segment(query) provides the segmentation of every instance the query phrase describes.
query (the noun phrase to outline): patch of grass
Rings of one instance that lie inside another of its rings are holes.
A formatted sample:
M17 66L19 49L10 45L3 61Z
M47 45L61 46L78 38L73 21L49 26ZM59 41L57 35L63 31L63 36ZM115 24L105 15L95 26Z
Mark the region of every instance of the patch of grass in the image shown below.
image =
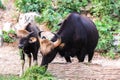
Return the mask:
M113 59L117 59L120 58L120 54L119 53L115 53L113 52L115 51L111 50L107 53L102 53L101 56L103 56L107 58Z
M4 75L0 75L0 80L20 80L18 76L12 75L6 75L8 76Z
M45 67L34 66L29 68L25 71L25 72L20 79L21 80L57 80L55 77L48 72L44 72L46 71Z
M0 75L0 80L57 80L51 73L47 72L45 68L43 67L35 66L31 66L33 67L28 68L22 76L20 77L12 75L6 75L8 76L4 75Z

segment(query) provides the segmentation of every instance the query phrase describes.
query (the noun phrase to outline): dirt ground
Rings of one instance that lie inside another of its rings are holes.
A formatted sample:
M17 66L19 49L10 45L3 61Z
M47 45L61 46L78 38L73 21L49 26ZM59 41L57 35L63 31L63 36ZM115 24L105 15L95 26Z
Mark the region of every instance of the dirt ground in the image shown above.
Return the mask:
M62 59L58 54L56 57L50 64L48 68L48 71L54 75L59 80L120 80L120 59L112 60L102 57L97 53L95 53L93 60L91 64L87 64L87 58L84 63L78 63L77 59L76 58L72 58L72 63L66 63L63 57ZM11 75L9 74L15 75L19 75L21 66L20 62L19 53L18 55L18 50L17 45L16 47L13 43L12 45L10 44L4 44L4 46L2 47L0 47L0 74L5 75ZM41 61L41 56L40 52L38 57L39 65ZM26 59L26 68L28 67L27 64L28 63Z

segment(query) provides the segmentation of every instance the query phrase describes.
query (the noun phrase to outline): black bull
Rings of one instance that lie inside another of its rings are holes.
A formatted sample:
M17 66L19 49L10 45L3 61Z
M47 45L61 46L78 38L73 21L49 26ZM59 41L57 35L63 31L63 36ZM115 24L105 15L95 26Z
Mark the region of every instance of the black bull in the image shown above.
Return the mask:
M86 55L88 55L88 62L91 62L92 59L94 54L94 51L97 45L99 36L98 31L96 28L95 24L88 18L84 16L80 15L77 13L72 13L59 25L61 26L59 30L55 35L52 40L49 40L45 38L46 37L41 35L42 31L40 34L40 44L41 48L40 49L41 53L43 56L41 65L48 66L48 65L55 57L57 53L58 52L61 56L65 57L65 58L67 62L71 62L70 56L71 57L76 56L79 61L79 62L83 62Z

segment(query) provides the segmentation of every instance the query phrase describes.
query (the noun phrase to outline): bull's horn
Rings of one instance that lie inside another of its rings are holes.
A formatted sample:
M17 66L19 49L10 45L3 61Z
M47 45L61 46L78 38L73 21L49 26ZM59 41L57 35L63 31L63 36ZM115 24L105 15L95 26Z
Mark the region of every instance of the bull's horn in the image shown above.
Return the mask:
M57 35L55 35L59 38L52 44L54 44L54 48L58 47L61 43L61 37Z

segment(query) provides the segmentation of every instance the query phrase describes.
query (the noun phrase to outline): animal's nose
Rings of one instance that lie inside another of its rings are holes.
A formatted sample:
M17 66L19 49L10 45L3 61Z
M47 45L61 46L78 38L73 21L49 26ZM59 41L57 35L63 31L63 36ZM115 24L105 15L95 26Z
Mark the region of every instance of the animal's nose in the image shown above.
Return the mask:
M18 48L23 49L24 46L20 44L19 43Z

